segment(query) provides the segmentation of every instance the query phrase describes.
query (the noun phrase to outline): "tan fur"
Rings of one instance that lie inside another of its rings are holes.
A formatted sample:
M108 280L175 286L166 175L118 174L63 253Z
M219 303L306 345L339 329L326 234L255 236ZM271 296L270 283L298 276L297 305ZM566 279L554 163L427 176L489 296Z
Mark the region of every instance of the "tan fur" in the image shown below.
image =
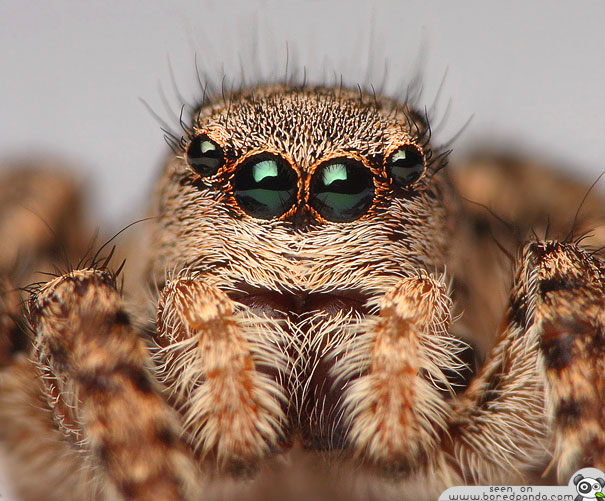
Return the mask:
M213 449L220 464L229 463L228 468L239 468L263 458L277 443L283 432L285 417L281 407L287 398L274 381L254 370L261 359L254 360L253 351L243 336L242 329L233 315L233 307L230 299L218 289L205 286L200 276L184 276L171 281L164 288L158 309L158 339L166 344L158 353L158 358L165 376L165 381L175 393L175 403L183 414L183 425L190 435L189 442L204 457Z
M547 176L535 165L496 157L476 160L451 176L443 156L431 147L429 124L407 104L342 89L269 86L245 90L203 105L192 117L190 136L205 134L227 153L217 175L202 178L186 163L186 149L191 137L183 139L184 148L169 158L156 186L149 229L126 268L128 286L123 299L115 275L99 261L32 288L29 317L33 332L30 362L11 348L15 303L6 290L0 303L0 339L7 365L0 376L0 422L11 465L39 478L39 488L26 482L17 486L24 499L39 499L46 487L59 496L72 484L74 499L433 499L447 486L465 483L525 483L555 467L563 484L577 467L605 467L604 266L601 255L582 248L566 231L580 232L602 224L605 203L594 196L585 217L576 218L556 208L556 196L524 200L516 183L548 180L550 190L579 206L583 193L561 178ZM262 151L281 156L295 173L298 185L293 207L273 219L259 219L243 211L234 196L233 180L243 162ZM366 213L347 223L329 222L311 206L311 178L326 160L351 157L371 173L375 197ZM405 144L422 153L426 161L421 177L405 190L396 188L386 169L386 158ZM554 214L549 239L528 242L532 226L545 230L546 213ZM472 376L461 359L472 345L480 368ZM8 265L0 270L0 279L9 285L16 281ZM52 260L37 243L33 252L40 263ZM498 246L516 255L515 274ZM149 290L154 291L152 311L141 306ZM45 473L56 453L66 457ZM501 219L494 218L484 206L493 206ZM59 210L56 224L70 220ZM597 230L591 243L602 241ZM12 247L4 255L18 255Z
M369 460L391 469L396 469L398 462L413 463L422 461L422 457L431 453L439 437L438 429L445 429L446 417L450 410L449 404L442 399L430 379L439 381L446 386L450 386L440 367L455 366L455 354L448 345L438 346L446 340L450 321L450 302L445 285L425 276L404 279L397 288L385 295L381 302L379 319L370 331L374 336L366 367L361 367L359 373L363 375L354 381L346 391L344 403L347 411L345 417L351 424L349 438L357 453L367 455ZM431 376L428 380L417 377L421 369Z
M149 366L148 354L141 341L131 329L115 288L114 276L99 270L79 270L57 278L41 288L31 303L29 317L37 335L34 344L34 357L38 364L50 406L59 425L73 443L90 452L93 461L100 461L107 474L114 478L115 486L126 498L147 499L184 499L188 481L194 470L187 453L179 444L179 434L175 420L160 395L147 371Z

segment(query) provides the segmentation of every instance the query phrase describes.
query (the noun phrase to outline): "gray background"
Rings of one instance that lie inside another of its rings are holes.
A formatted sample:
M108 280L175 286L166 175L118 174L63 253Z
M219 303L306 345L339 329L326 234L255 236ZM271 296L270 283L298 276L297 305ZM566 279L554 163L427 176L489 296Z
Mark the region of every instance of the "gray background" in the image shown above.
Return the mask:
M243 73L247 80L283 78L288 51L291 69L305 67L310 81L333 83L343 77L345 84L372 83L378 88L385 79L382 72L388 63L385 91L397 95L421 69L425 91L418 104L431 106L447 69L434 123L447 114L445 125L436 133L438 143L449 140L473 114L472 122L455 144L455 155L483 140L545 156L592 181L605 167L601 137L605 130L605 69L604 2L494 2L266 1L158 1L143 3L108 1L93 6L72 1L38 2L0 0L0 119L0 160L26 153L54 153L74 164L88 183L93 216L105 227L125 223L143 206L154 175L167 148L159 125L138 99L142 98L167 121L182 105L172 89L168 59L182 94L192 102L200 96L193 60L218 83L224 74L237 81ZM169 113L162 104L160 85L167 94Z
M172 89L168 58L181 93L192 102L201 95L195 74L194 61L218 83L224 73L237 81L242 73L249 80L283 78L288 41L289 69L306 67L309 81L333 83L342 77L346 84L383 84L383 68L388 64L385 92L396 95L422 70L425 91L419 103L431 107L446 70L447 74L436 110L436 122L447 114L445 124L436 134L437 143L449 140L473 114L474 119L455 145L455 156L484 141L546 157L591 182L604 169L602 137L605 131L605 69L603 23L605 16L604 2L449 2L408 1L290 2L268 0L225 2L199 1L105 2L94 5L64 0L46 3L29 1L0 0L0 157L2 161L23 154L53 154L70 161L89 185L91 213L104 231L132 220L142 209L161 158L167 150L159 125L140 102L139 97L174 125L169 114L179 112L181 104ZM158 86L165 88L169 111L164 108Z

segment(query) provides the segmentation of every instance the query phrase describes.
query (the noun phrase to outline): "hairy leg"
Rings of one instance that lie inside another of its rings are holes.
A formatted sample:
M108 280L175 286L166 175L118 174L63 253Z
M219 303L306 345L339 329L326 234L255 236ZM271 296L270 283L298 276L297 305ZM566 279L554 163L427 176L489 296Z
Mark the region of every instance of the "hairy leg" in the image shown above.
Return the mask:
M82 230L81 197L78 184L73 181L73 176L66 175L56 163L45 161L32 161L0 166L0 368L10 364L15 354L26 351L29 346L29 338L25 333L23 307L25 296L19 289L41 279L41 272L52 272L55 266L66 269L69 259L83 254L87 237Z
M283 352L280 347L279 328L267 319L246 318L243 312L236 316L234 304L224 292L204 281L202 277L182 275L167 283L162 292L158 308L157 333L159 369L166 383L173 391L173 404L183 412L184 426L188 433L190 443L202 458L210 454L215 456L222 468L236 474L254 470L258 465L259 460L280 448L279 443L284 437L286 399L282 384L277 383L284 377L285 365Z
M515 470L524 471L543 462L553 453L560 481L565 482L574 470L589 466L603 468L605 457L605 406L604 269L602 261L576 245L557 242L537 242L525 246L518 268L509 307L499 339L487 362L456 406L449 431L452 464L460 464L462 477L467 481L484 482L488 479L503 478L499 472Z
M605 262L575 245L556 242L540 242L526 247L523 260L526 264L524 271L528 283L524 292L529 297L535 297L534 311L526 314L526 329L536 329L540 345L540 363L546 377L548 415L553 427L555 446L555 459L558 463L558 471L563 480L576 469L587 466L605 469Z
M349 353L339 363L338 369L348 374L355 368L363 375L351 383L345 394L344 403L349 429L348 439L356 454L388 471L412 470L425 462L438 446L440 431L445 428L450 405L442 396L440 390L450 389L444 369L462 369L456 355L462 345L447 334L451 318L451 304L445 283L424 273L402 280L398 286L381 299L379 316L369 328L368 335L354 341L357 345L353 349L346 347Z
M598 248L605 246L605 200L604 194L605 178L601 179L592 187L563 174L563 170L526 157L516 157L508 151L504 155L490 151L473 156L451 170L452 179L462 198L452 256L448 264L448 271L454 277L453 286L456 306L465 314L453 327L456 333L476 347L480 359L488 353L495 343L503 313L508 305L509 295L513 285L511 268L515 266L517 252L527 241L534 239L572 241L581 236L583 246Z
M369 356L359 358L359 351L349 354L351 363L362 360L356 369L366 372L347 389L346 400L350 422L349 441L358 454L387 474L391 468L412 470L409 479L422 485L422 479L440 479L432 485L435 496L449 484L526 481L537 472L542 473L553 455L563 483L575 469L587 466L603 468L605 429L605 401L604 288L603 261L575 245L556 242L540 242L526 245L519 263L509 307L496 342L483 366L462 395L455 399L438 400L436 388L440 383L437 370L453 365L444 361L442 351L436 346L427 351L426 342L453 343L446 333L449 321L449 305L444 285L429 277L405 280L381 301L380 314L365 341ZM433 378L423 377L432 368Z
M132 327L116 288L115 277L105 271L89 269L71 272L46 284L31 298L29 318L35 333L34 356L43 379L48 401L61 428L74 445L89 452L93 461L99 465L110 481L125 498L140 500L163 499L184 499L195 478L195 468L179 435L177 420L160 394L160 389L149 372L150 361L144 344Z

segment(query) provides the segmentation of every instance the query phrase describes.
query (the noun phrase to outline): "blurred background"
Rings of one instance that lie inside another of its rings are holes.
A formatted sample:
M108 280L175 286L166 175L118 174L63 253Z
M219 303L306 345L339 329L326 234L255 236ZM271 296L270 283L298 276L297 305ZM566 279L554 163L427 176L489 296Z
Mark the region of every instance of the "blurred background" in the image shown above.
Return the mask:
M227 88L242 81L283 80L286 72L297 82L305 72L308 82L334 84L373 86L387 94L405 97L408 86L421 75L422 93L416 103L432 111L436 144L448 142L473 118L454 144L453 161L487 143L500 149L540 157L590 183L605 169L602 135L605 131L605 68L603 23L605 4L601 1L575 3L511 1L507 2L345 1L310 0L303 2L269 0L205 1L100 2L0 0L0 166L24 155L49 154L65 160L88 188L91 217L105 234L142 214L154 177L167 150L159 122L142 102L141 98L177 132L182 101L193 104L202 95L195 68L220 86L224 75ZM11 498L0 479L0 498Z
M561 168L574 169L579 177L592 182L605 167L601 134L605 133L605 60L603 56L605 4L599 1L578 3L530 2L322 1L290 2L281 0L193 1L120 2L111 0L95 4L64 0L51 2L0 0L0 118L0 165L20 155L51 154L66 160L86 183L93 217L105 230L130 221L144 208L153 178L167 149L159 123L144 106L142 99L180 134L174 118L181 112L181 97L176 96L173 80L186 102L193 103L202 96L194 65L220 86L224 74L227 88L242 81L283 79L287 69L296 82L306 70L307 82L334 84L372 86L388 94L405 97L406 88L421 74L423 91L417 105L434 109L433 127L437 125L436 143L448 142L472 116L471 122L454 144L454 160L476 146L489 142L501 148L545 157Z

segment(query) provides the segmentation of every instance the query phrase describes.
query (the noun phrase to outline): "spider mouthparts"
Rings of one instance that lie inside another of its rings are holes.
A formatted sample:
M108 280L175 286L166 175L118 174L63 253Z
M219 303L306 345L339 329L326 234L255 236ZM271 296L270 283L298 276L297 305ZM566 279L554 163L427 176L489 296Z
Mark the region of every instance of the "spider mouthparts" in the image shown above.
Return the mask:
M346 381L337 382L333 367L340 356L338 350L339 338L321 330L327 317L333 318L335 322L342 322L343 328L359 317L369 314L370 310L366 305L368 297L358 290L335 290L328 293L303 291L297 292L287 292L256 288L239 284L237 294L231 294L232 299L258 315L287 321L280 324L291 339L284 348L292 368L289 381L284 383L269 366L259 369L286 387L285 393L297 396L292 398L297 410L289 417L293 432L303 449L316 450L336 450L346 447L346 433L342 415L343 410L341 404Z
M342 311L353 310L364 315L370 313L366 305L367 297L358 290L335 291L328 293L311 293L303 291L294 293L277 291L265 289L240 288L245 291L230 295L233 300L250 308L257 314L262 314L274 318L279 318L292 315L301 315L312 312L322 311L332 315Z

